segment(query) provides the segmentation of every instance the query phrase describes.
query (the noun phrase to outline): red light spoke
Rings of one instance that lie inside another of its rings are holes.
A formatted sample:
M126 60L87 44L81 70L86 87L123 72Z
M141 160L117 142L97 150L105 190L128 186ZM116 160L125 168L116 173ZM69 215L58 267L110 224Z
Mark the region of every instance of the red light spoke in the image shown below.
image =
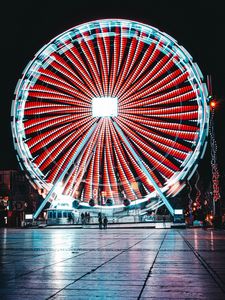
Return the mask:
M147 75L140 77L141 78L137 81L135 83L128 91L121 96L121 102L123 102L123 99L127 98L129 96L140 89L141 88L142 88L148 84L150 84L153 80L152 78L153 76L161 67L163 65L168 61L169 57L170 56L164 56L155 67L152 68Z
M84 201L88 201L87 202L92 198L92 189L93 175L93 171L94 163L93 156L91 160L91 161L88 167L88 170L87 175L85 180L84 193L83 197Z
M149 192L153 192L154 190L153 186L146 176L147 175L144 175L142 170L137 163L133 157L131 156L131 158L130 158L138 176L138 180L139 178L143 183L146 188ZM152 177L159 187L163 186L162 185L160 181L158 179L154 172L150 169L148 165L147 165L143 162L146 168L151 175ZM127 148L128 153L131 155L130 150Z
M102 181L102 177L100 165L102 163L103 157L103 147L105 131L105 121L103 121L103 124L100 130L99 135L99 140L96 146L96 150L94 154L94 162L93 181L93 198L96 203L98 199L98 197L100 194L100 184L102 184L101 179Z
M60 63L57 61L53 60L50 64L50 66L54 68L57 71L67 78L69 81L71 78L75 78L76 75L70 67L69 68L67 64L65 64L64 60L61 59L60 62L62 63ZM74 85L74 93L76 93L77 97L79 97L83 100L88 102L90 101L88 96L78 91L76 87ZM58 57L58 55L57 55L55 59L59 58ZM80 88L82 87L79 83Z
M102 35L102 37L105 49L106 56L107 70L107 74L109 74L110 70L110 51L111 53L110 48L110 37L108 35L108 29L103 27L101 27Z
M58 53L55 53L50 55L50 60L52 60L49 65L53 67L67 77L68 75L68 79L72 79L77 77L77 78L80 82L79 76L78 78L74 71L67 63Z
M126 32L126 28L122 27L121 29L121 33L122 33L120 36L120 50L119 59L119 63L117 71L117 76L118 74L122 64L122 60L124 56L125 50L128 40L126 36L127 35L123 35L123 32Z
M155 133L151 130L144 127L139 124L130 121L126 119L120 118L120 119L123 123L127 125L135 132L135 131L140 135L144 137L151 143L152 143L157 147L158 147L166 153L164 154L169 154L175 157L185 159L187 155L187 153L192 150L191 149L182 145L177 141L171 140L168 138L161 137L161 136ZM179 126L179 124L176 125Z
M180 139L188 140L193 141L197 138L198 134L198 133L194 132L196 133L188 132L189 131L184 132L180 131L179 134L179 136L177 130L168 129L156 127L152 126L152 128L158 131L162 131L160 132L167 134L169 136L178 137L178 135Z
M110 122L110 128L112 139L114 143L115 147L115 154L117 158L117 164L119 159L119 161L118 170L120 178L125 190L125 192L130 200L134 199L134 195L131 191L130 183L134 182L135 184L136 180L130 169L126 160L125 159L125 154L117 135L114 128ZM133 189L135 193L139 198L141 194L139 190L135 185L134 189Z
M90 91L94 93L95 96L100 95L95 85L92 80L91 76L91 72L88 71L88 69L78 51L75 47L74 44L69 50L64 53L74 66L75 67L77 71L79 76L82 78L83 82L85 82L86 86Z
M113 90L115 86L116 82L116 78L119 64L119 57L120 49L119 45L120 45L119 29L117 26L115 29L114 45L113 46L114 50L112 54L112 61L111 63L112 65L110 73L109 86L109 95L112 95L113 97Z
M152 50L150 46L149 49L151 54L148 58L146 62L147 63L143 65L142 69L140 69L140 72L136 74L135 82L129 89L126 93L121 96L121 102L128 97L134 92L138 90L138 89L141 85L139 84L143 79L141 79L141 75L145 72L144 71L148 69L157 58L160 53L159 49L158 48L160 44L161 43L158 43L153 46L154 47ZM149 79L145 77L144 76L144 80L147 79L145 80Z
M76 174L73 180L74 184L74 189L73 187L74 192L73 196L75 197L75 192L80 191L81 193L80 184L85 181L84 193L83 198L84 196L84 200L90 200L91 195L91 191L92 181L93 175L92 177L93 171L93 153L94 149L98 136L97 132L99 131L102 122L100 122L94 132L90 140L86 143L85 150L84 149L79 165L78 163L78 167L76 170ZM85 174L87 173L86 180L85 178ZM91 175L90 172L91 169L92 173ZM85 198L87 196L90 198ZM86 186L86 191L85 189Z
M198 133L198 131L193 131L193 127L177 123L171 123L167 122L167 123L160 121L156 121L146 118L141 118L133 117L129 115L129 119L139 122L146 125L147 126L149 126L156 131L160 131L164 133L168 134L169 137L175 137L184 138L185 136L185 139L194 140L196 136ZM185 147L181 149L187 149L189 148Z
M75 142L80 136L81 132L83 132L90 128L90 124L87 124L83 126L82 129L78 129L77 131L73 132L66 137L62 139L55 141L55 143L47 149L49 150L47 151L45 151L35 159L35 163L38 165L40 165L43 170L52 162L56 159L56 157L61 153L63 149L68 149L71 144ZM46 161L45 163L43 162Z
M123 76L123 72L120 71L123 69L124 69L124 65L122 65L122 60L124 56L125 50L127 44L127 40L126 36L121 36L120 40L119 41L119 50L120 48L119 55L119 59L117 67L117 74L118 78L117 78L115 86L113 92L112 96L115 97L116 97L117 92L119 87L121 83L122 80L122 83L124 79ZM127 29L122 28L121 31L125 30Z
M88 65L89 63L89 68L93 77L96 86L97 86L99 94L103 96L104 94L102 88L101 81L100 77L99 72L97 61L94 53L93 46L90 41L87 41L87 45L84 40L80 43L80 46L85 55L87 59ZM90 46L90 50L89 48L88 46Z
M122 165L120 159L121 161L121 154L120 152L116 152L115 154L117 161L117 168L119 175L121 183L123 186L124 192L127 198L131 200L135 200L136 198L136 197L132 188L131 187L130 183L127 178L124 169L124 165Z
M86 119L82 119L79 123L73 124L69 124L63 127L59 127L55 129L48 131L48 133L41 133L41 132L36 136L31 138L27 141L27 145L31 148L31 153L34 153L43 147L45 147L56 139L62 138L66 136L72 132L77 128L83 125L86 125L81 129L84 130L88 126L93 124L93 120L90 119L89 121Z
M88 97L93 97L94 95L79 78L74 72L73 75L67 74L66 79L71 83L69 83L61 77L57 75L53 72L47 69L39 69L37 75L40 75L39 77L37 76L37 78L41 81L52 84L55 84L57 87L57 84L61 83L64 87L73 88L77 87Z
M168 75L157 83L151 85L144 88L140 91L136 92L135 94L128 97L122 101L122 100L120 101L124 104L135 100L144 97L149 96L155 93L158 93L170 88L174 87L180 83L185 81L188 76L188 73L181 74L181 70L177 70L172 73Z
M141 116L142 117L138 116L127 115L124 113L118 118L123 117L125 121L126 119L134 121L134 123L139 122L137 123L142 124L149 127L154 127L159 128L159 127L171 129L175 129L184 130L188 131L193 132L197 131L198 127L193 122L193 126L187 125L177 122L169 122L166 117L162 120L159 119L159 120L152 118Z
M46 178L46 181L50 183L54 183L56 180L60 175L63 172L64 168L72 158L77 148L78 143L73 145L68 151L67 153L60 158L57 162L57 164L54 164L51 171Z
M111 120L107 120L106 125L106 132L105 130L106 136L106 145L105 149L106 159L108 167L109 179L112 192L113 196L113 198L118 199L118 195L117 182L114 168L113 163L113 159L112 144L110 132L109 126L109 122L111 122Z
M129 148L126 147L126 153L129 154L129 158L132 163L133 166L135 170L138 177L134 179L134 181L131 180L130 182L134 182L137 180L141 180L144 185L145 185L146 189L150 192L154 191L154 189L152 185L148 179L144 173L143 175L143 170L140 168L129 149ZM146 168L153 178L158 185L159 186L161 186L161 184L156 176L152 170L146 165L145 166ZM139 190L135 192L138 193L136 192L140 193Z
M38 132L45 129L50 128L57 125L57 126L66 124L67 123L72 122L75 120L77 120L77 116L75 115L71 115L73 116L66 116L48 117L44 117L26 121L24 123L25 127L25 131L27 135L37 131ZM82 118L89 117L90 117L90 114L85 114L87 115L82 115Z
M103 187L104 185L103 191L106 197L109 198L113 198L113 195L110 183L108 167L108 164L106 156L106 152L104 152L104 161L103 178Z
M69 125L65 125L59 128L54 128L54 129L47 132L41 133L38 134L40 135L34 135L33 137L26 141L27 144L30 149L35 146L35 145L39 143L46 138L57 132L59 132L63 134L65 133L65 134L70 131L69 129L71 128L71 124L67 124ZM71 130L72 130L75 125L74 124ZM41 149L41 146L40 147Z
M89 99L88 97L79 92L80 91L74 88L74 87L67 84L64 84L59 81L43 76L40 76L39 79L40 80L44 83L48 85L50 85L54 88L58 89L63 92L66 92L64 93L74 96L72 97L76 97L85 101L88 101Z
M120 92L119 92L121 87L124 83L125 79L127 76L128 70L130 69L132 60L134 55L135 50L137 42L138 41L134 38L133 38L129 47L128 53L126 57L125 64L123 67L123 68L120 73L117 83L117 85L114 91L114 94L118 97L120 97Z
M76 162L71 172L67 178L65 185L65 193L70 196L75 198L77 197L77 193L80 191L74 190L75 182L76 184L77 175L79 170L79 166L81 162L82 157L80 157Z
M31 97L43 99L47 99L54 100L65 103L64 100L71 104L80 106L84 106L88 107L88 103L84 102L88 100L89 99L78 91L75 90L68 95L64 93L59 92L55 92L55 90L51 88L47 87L43 85L36 84L29 92L29 96ZM77 98L83 100L82 102L79 100L77 100ZM69 91L65 89L64 89L64 91ZM59 101L58 99L59 97ZM61 99L62 97L62 101Z
M62 151L64 149L71 145L74 139L74 137L75 136L71 135L70 136L60 140L61 141L54 144L54 145L48 148L48 151L44 152L34 160L35 164L42 170L45 170L45 168L55 161Z
M73 107L67 106L63 106L50 104L46 104L41 107L37 108L29 109L28 110L26 106L25 116L31 115L44 114L48 114L53 115L51 114L57 115L61 115L70 113L71 114L77 114L82 115L84 112L86 116L88 112L91 116L91 109L89 108L79 107L71 106ZM53 105L54 107L54 112L53 109Z
M155 48L155 44L152 43L148 48L144 54L141 60L139 65L137 67L127 79L124 83L124 88L128 89L130 86L130 84L138 80L142 73L149 67L148 62L150 57L152 53Z
M108 59L106 57L106 53L104 43L102 38L100 35L100 30L97 30L97 38L96 36L97 42L100 58L101 74L103 85L104 95L108 95L108 67L107 63Z
M53 101L56 103L62 103L66 104L82 106L86 106L86 103L84 104L79 101L77 101L74 97L66 95L62 93L57 93L50 89L43 89L43 87L41 86L37 86L36 84L35 89L35 91L29 91L29 97L33 98L37 98L44 102ZM40 105L39 103L36 105Z
M166 174L163 174L170 177L173 175L173 171L178 171L178 168L164 156L159 153L152 148L147 145L142 138L129 129L126 125L123 124L118 121L118 123L125 133L130 137L137 148L141 150L141 152L156 169L158 168Z
M86 179L84 177L84 176L87 171L89 167L90 161L92 158L93 154L92 152L94 149L98 136L97 132L98 132L102 124L102 122L100 122L93 133L93 134L90 140L88 141L87 142L84 151L83 151L81 163L79 164L78 173L77 171L76 181L74 187L74 191L78 191L80 187L81 182Z
M160 76L157 76L159 71L163 72L163 68L165 68L165 71L171 70L170 69L168 65L168 63L169 61L172 65L170 67L174 65L173 60L172 62L171 54L167 55L165 55L150 71L146 77L141 80L139 84L140 86L142 86L146 85L146 83L150 83L151 82L156 78ZM142 85L141 85L140 84L142 83Z
M189 100L195 99L197 91L192 91L192 87L193 86L189 85L183 88L178 88L169 92L167 92L159 96L152 96L143 98L141 102L140 99L139 99L126 104L121 103L119 107L122 108L129 108L133 107L136 108L145 106L158 105L164 105L169 104L182 103Z
M195 113L197 108L198 110L198 106L196 105L189 106L187 105L185 106L178 106L170 108L156 108L148 107L136 109L125 109L126 114L137 115L142 115L153 117L157 117L161 115L163 116L172 115L172 116L176 115L179 117L181 114L182 113L195 111ZM122 113L125 111L121 109L120 112Z
M138 61L139 57L139 56L144 57L141 55L141 51L142 51L145 44L144 43L141 39L142 37L143 39L142 33L140 33L140 37L138 37L134 36L133 39L136 38L138 39L137 45L136 45L134 53L131 64L130 65L129 69L127 73L131 73L130 72L136 61ZM138 36L138 31L136 33ZM129 75L130 77L130 74Z
M167 61L166 57L164 61L163 60L163 65L161 61L159 61L155 68L153 76L151 78L151 82L155 80L163 75L167 76L166 75L175 65L175 63L178 63L176 56L171 56L169 53L168 58L169 58Z

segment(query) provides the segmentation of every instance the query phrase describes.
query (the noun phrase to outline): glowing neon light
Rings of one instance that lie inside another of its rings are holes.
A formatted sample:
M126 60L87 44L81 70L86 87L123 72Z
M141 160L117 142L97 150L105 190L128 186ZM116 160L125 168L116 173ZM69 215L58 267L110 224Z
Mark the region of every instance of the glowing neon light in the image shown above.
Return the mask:
M117 97L113 98L114 97L104 97L98 98L98 97L92 99L92 116L95 117L117 117L118 113L118 101Z
M33 60L26 68L16 90L16 95L12 107L12 128L15 145L21 164L38 187L49 191L56 185L59 178L64 188L62 193L88 204L91 197L96 204L101 205L101 197L110 197L116 205L123 205L124 196L132 202L154 197L156 189L143 173L143 167L163 193L173 190L169 184L172 179L174 186L183 187L183 181L196 167L202 151L208 131L209 108L207 98L207 90L203 82L201 73L189 54L173 38L153 27L135 21L106 19L90 22L74 27L53 39L37 53ZM119 127L130 143L125 143L114 126ZM143 159L143 165L138 164L135 158L135 153ZM85 138L91 130L93 137ZM92 127L98 122L95 131Z

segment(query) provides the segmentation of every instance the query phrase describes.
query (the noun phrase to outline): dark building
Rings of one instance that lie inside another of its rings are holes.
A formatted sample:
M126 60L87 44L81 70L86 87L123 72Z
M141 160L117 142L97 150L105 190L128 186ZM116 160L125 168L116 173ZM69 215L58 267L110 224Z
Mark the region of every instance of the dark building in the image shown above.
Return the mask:
M22 225L22 223L25 219L26 214L33 214L39 204L41 198L37 191L33 187L23 173L16 170L0 170L0 226L17 227Z

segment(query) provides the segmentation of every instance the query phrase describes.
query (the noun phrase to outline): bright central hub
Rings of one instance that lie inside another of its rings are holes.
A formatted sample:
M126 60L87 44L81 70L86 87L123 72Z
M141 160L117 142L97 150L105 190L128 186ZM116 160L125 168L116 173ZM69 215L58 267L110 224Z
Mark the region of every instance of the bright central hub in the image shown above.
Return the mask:
M116 117L118 113L118 98L116 97L95 97L97 98L92 98L92 116L95 117Z

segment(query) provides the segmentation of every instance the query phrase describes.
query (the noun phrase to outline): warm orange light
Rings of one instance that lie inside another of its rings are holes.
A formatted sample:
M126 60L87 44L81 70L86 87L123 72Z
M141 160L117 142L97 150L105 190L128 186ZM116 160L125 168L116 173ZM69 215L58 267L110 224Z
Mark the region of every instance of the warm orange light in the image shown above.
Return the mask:
M213 218L213 216L211 214L209 218L212 220Z
M213 109L214 107L215 109L216 103L213 99L210 103L210 105Z
M131 185L133 189L138 189L138 183L136 182L132 182Z

